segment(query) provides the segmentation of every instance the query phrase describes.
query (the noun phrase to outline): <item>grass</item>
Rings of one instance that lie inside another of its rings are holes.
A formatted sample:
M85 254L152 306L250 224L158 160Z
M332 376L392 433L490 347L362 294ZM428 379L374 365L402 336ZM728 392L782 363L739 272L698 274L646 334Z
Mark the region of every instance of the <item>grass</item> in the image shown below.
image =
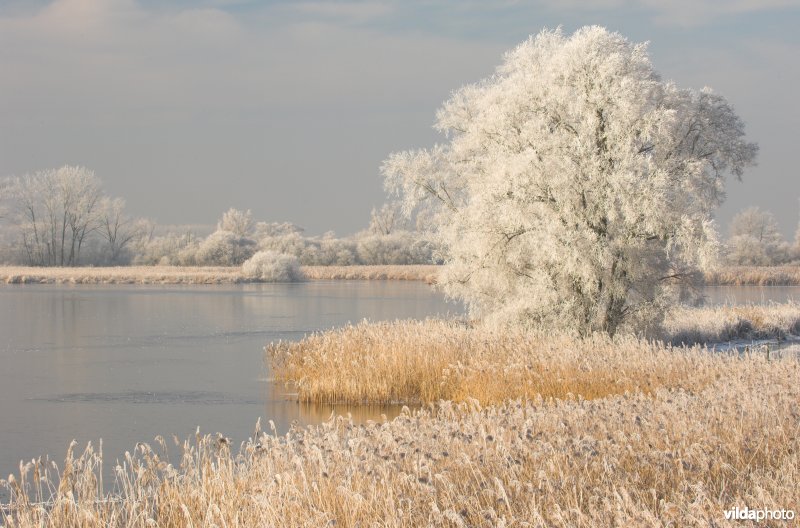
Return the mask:
M712 356L700 364L699 384L615 394L590 400L577 398L516 400L484 408L472 401L407 412L392 421L359 425L342 418L280 436L260 432L234 452L224 439L204 435L183 442L181 459L170 461L160 448L141 444L117 466L118 492L111 495L99 491L101 457L90 449L76 456L71 449L59 478L47 464L27 463L8 485L14 500L0 518L5 525L25 527L176 526L387 527L454 526L604 527L613 526L749 526L737 521L725 521L723 510L734 507L800 510L800 365L794 360L770 361L750 355L743 357ZM653 349L642 349L640 362L649 363ZM759 526L784 526L777 523L763 523Z
M257 281L244 276L241 267L201 267L155 266L91 267L62 268L58 267L31 267L7 266L0 268L0 283L15 284L228 284ZM302 266L300 272L309 280L420 280L434 283L438 267L422 265L396 266Z

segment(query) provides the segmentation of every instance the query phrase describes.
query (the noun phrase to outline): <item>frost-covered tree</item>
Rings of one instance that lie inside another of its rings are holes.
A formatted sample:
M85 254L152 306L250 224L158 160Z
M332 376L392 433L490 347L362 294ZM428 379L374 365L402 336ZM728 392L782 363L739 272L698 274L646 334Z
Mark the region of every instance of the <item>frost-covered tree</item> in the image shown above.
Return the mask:
M398 204L392 203L386 203L380 209L372 208L371 215L368 231L375 235L390 235L395 231L404 227L402 222L403 218Z
M197 265L197 254L200 242L196 236L190 232L179 234L171 233L161 236L153 237L151 228L150 233L136 244L135 253L132 264L139 265L169 265L192 266Z
M242 211L231 207L227 212L224 213L217 226L217 231L228 231L233 233L240 237L250 237L254 232L255 224L250 210Z
M730 238L727 243L727 258L729 263L739 265L768 265L785 262L789 259L790 249L780 232L778 224L773 214L767 211L763 211L757 207L750 207L738 213L732 220L730 227Z
M768 253L764 244L756 238L747 234L742 234L731 237L726 244L726 256L728 264L744 266L766 266L770 265L774 262Z
M79 263L81 250L89 235L100 227L102 190L100 181L91 170L81 167L65 166L60 168L41 171L16 179L11 189L13 206L13 222L26 263L45 266L71 266Z
M9 178L0 179L0 220L4 219L7 216L11 192L13 184L12 180Z
M289 222L284 222L280 223L276 222L271 223L263 222L257 222L254 231L254 239L259 240L269 237L277 237L294 234L301 235L305 229Z
M142 219L136 219L124 213L125 201L120 198L113 199L104 198L101 203L100 226L98 231L105 243L106 257L106 264L128 264L131 259L129 252L136 242L145 237L150 237L153 229L152 223Z
M795 235L793 251L795 255L800 255L800 222L795 233Z
M731 222L730 231L730 236L748 235L758 240L768 246L772 245L776 245L783 241L777 221L772 213L767 211L763 211L757 207L750 207L736 214Z
M389 189L402 195L407 213L426 207L447 260L441 281L446 292L467 302L471 312L491 324L514 324L584 333L603 331L613 334L623 327L640 330L657 321L689 277L713 262L717 244L711 214L723 198L723 179L728 173L738 177L755 160L757 146L744 140L744 125L724 98L708 90L692 91L662 80L651 64L644 44L633 44L620 35L599 27L584 27L571 36L546 30L509 52L493 77L457 90L437 113L437 127L449 141L432 149L392 154L382 167Z
M239 236L232 232L228 231L218 230L213 233L203 240L197 249L196 258L197 263L203 265L230 266L238 266L251 257L256 251L256 243L251 239Z

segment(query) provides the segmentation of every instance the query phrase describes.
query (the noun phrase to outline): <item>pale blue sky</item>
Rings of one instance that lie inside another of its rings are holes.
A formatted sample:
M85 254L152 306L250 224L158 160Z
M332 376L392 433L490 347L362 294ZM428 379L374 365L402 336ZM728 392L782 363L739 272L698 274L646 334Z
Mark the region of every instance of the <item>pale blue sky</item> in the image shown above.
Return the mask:
M95 169L110 193L127 198L129 211L165 223L213 223L227 207L251 208L259 219L296 222L316 234L332 229L343 235L366 226L370 209L384 201L379 165L391 151L431 145L440 138L432 129L435 111L453 89L491 74L503 52L545 27L562 26L567 33L585 24L602 24L636 41L649 40L652 60L663 77L692 88L712 87L732 102L747 124L749 138L761 144L759 165L728 186L729 200L718 215L724 232L733 213L750 204L774 211L786 236L793 236L800 209L800 179L795 158L800 127L797 93L800 82L800 0L682 0L667 3L658 0L421 1L310 2L103 0L14 1L0 1L0 177L66 164L80 164Z

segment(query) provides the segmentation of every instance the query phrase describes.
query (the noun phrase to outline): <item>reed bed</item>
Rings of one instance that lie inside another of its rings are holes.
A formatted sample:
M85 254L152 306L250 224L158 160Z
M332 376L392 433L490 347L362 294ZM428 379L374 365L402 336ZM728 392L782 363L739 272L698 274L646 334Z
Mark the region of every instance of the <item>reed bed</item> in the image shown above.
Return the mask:
M241 267L202 267L156 266L96 267L20 267L0 267L0 283L13 284L230 284L260 281L244 276ZM424 281L430 284L434 284L439 267L432 265L388 265L366 266L302 266L300 272L304 278L314 280L405 280Z
M364 323L335 330L313 334L298 342L271 343L266 349L275 379L293 384L300 401L324 403L420 404L446 400L460 402L471 400L487 405L515 399L580 397L594 399L629 392L651 393L660 388L700 388L716 378L730 364L700 348L675 348L655 342L626 337L612 339L601 335L580 339L563 336L539 336L518 332L495 332L453 321L429 320L385 323Z
M285 527L332 526L569 527L666 527L789 526L785 521L755 523L726 520L724 510L735 507L800 510L800 368L795 360L766 361L762 356L716 357L700 366L705 372L698 386L655 388L650 394L631 392L589 400L577 398L511 401L483 409L473 401L461 404L446 403L401 415L392 421L359 425L341 417L317 426L293 430L284 436L259 431L234 454L225 438L200 435L183 443L181 459L170 461L162 447L140 444L116 466L117 490L104 494L99 486L101 457L91 449L75 456L71 447L59 476L51 465L35 462L24 465L15 479L4 483L12 494L12 502L0 510L0 520L5 526L26 527L276 526ZM640 361L649 362L652 350L644 349Z
M303 266L302 269L307 278L314 280L401 280L424 281L430 284L435 283L440 267L435 265L353 265L351 266Z
M794 266L738 266L722 267L715 271L706 273L704 277L705 285L717 285L740 286L746 285L767 286L800 286L800 266Z
M241 267L188 267L166 266L127 266L117 267L0 267L0 283L15 284L229 284L250 281L242 276Z

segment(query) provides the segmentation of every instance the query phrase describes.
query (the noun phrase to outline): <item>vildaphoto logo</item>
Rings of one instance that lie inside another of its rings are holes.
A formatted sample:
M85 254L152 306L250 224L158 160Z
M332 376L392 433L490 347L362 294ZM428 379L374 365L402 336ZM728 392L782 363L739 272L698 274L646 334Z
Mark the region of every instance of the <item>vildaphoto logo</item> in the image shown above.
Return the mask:
M795 517L795 512L792 510L787 510L751 509L747 507L741 508L737 507L724 511L726 520L754 520L758 522L765 520L793 520Z

